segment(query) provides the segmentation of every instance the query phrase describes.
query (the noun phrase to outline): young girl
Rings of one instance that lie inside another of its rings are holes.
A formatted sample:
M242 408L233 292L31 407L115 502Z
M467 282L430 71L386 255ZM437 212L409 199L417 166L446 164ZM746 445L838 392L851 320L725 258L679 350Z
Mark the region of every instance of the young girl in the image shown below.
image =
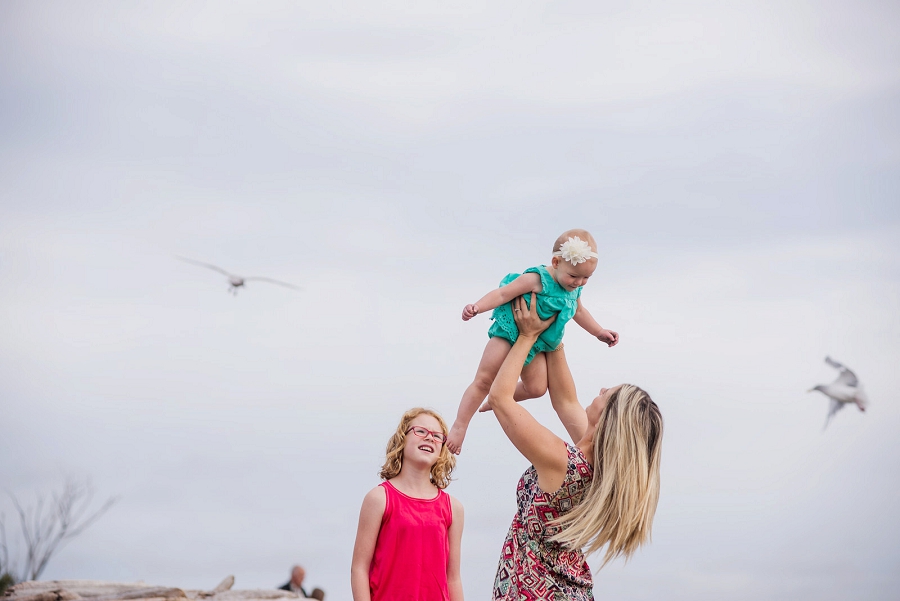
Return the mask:
M462 503L443 491L449 483L455 460L446 448L447 427L440 415L428 409L414 408L404 414L396 431L388 442L385 461L380 474L385 481L370 491L363 500L351 568L351 588L354 601L463 601L460 573L460 547L464 518Z
M597 267L598 259L596 242L589 232L581 229L565 231L554 243L551 265L528 268L523 274L509 273L501 282L499 288L490 292L474 304L466 305L461 316L466 321L478 314L494 308L488 341L474 380L465 391L447 441L447 448L459 455L470 420L487 395L500 367L518 336L510 301L518 297L533 292L537 294L537 310L542 320L556 314L556 320L538 339L528 354L514 397L516 401L542 397L547 389L547 368L544 352L554 350L561 344L566 323L571 320L610 347L617 345L619 334L600 326L580 301L581 291ZM563 414L560 407L554 406L565 425L570 417ZM486 402L481 410L487 410L491 407Z

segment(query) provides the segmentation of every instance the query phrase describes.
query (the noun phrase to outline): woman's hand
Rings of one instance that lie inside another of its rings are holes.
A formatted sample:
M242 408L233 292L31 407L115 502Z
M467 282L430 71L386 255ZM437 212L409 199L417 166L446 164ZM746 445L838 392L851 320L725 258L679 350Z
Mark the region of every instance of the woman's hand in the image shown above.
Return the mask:
M550 318L546 320L541 320L537 313L535 299L535 295L532 291L530 301L530 309L526 304L523 296L516 298L513 302L513 315L521 336L536 338L539 334L545 330L557 319L555 314Z

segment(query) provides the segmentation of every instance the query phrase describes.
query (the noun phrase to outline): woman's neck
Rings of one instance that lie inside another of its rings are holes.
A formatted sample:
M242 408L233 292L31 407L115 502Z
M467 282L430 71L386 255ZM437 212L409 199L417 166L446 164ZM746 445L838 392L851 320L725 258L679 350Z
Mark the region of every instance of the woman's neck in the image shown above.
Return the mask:
M580 441L578 441L575 446L580 449L588 463L594 466L594 450L593 439L597 429L597 424L593 424L588 426L587 430Z

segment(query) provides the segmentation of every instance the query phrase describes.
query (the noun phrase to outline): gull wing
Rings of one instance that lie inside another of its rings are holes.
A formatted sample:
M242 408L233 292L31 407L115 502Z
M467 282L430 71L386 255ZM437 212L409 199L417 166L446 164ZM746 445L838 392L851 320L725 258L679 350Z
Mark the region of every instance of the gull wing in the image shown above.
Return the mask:
M844 403L842 403L834 399L829 399L830 403L829 410L823 430L825 429L834 415L844 407Z
M854 372L842 364L826 356L825 362L829 365L841 371L840 372L835 384L840 384L852 387L858 387L858 379Z
M296 290L302 290L303 289L292 284L271 278L259 276L254 276L252 277L247 277L243 278L245 282L248 281L261 281L271 283L289 288Z
M176 258L182 261L211 269L220 273L224 275L229 278L234 276L220 267L210 264L183 257L177 255Z

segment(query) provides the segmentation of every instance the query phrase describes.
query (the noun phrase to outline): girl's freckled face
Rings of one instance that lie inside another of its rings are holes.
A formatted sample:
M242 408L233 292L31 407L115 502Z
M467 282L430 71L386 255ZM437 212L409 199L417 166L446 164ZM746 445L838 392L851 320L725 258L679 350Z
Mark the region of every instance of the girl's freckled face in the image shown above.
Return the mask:
M409 459L415 461L423 461L433 466L438 461L442 448L442 444L435 440L429 433L423 439L416 435L413 431L409 431L406 435L406 439L404 449L404 460ZM443 432L440 422L432 416L427 414L420 414L411 420L407 429L417 426L427 429L434 432Z

